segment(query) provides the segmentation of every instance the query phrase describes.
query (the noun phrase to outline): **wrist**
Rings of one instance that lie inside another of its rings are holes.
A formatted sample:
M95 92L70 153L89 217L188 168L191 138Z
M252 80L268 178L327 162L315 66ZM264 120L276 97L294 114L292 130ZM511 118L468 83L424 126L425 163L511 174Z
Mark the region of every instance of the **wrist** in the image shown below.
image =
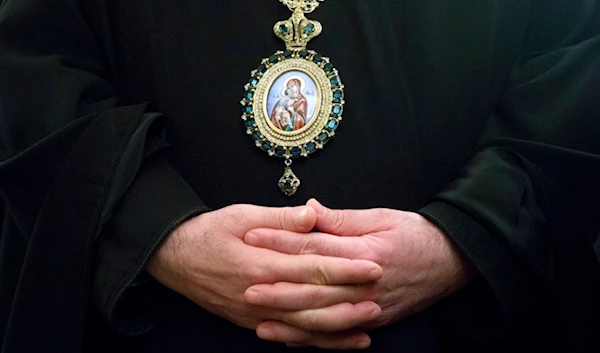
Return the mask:
M206 214L203 214L187 220L182 223L166 236L164 240L147 263L146 270L149 274L164 285L173 289L172 283L174 279L179 278L182 274L180 270L185 268L185 264L180 263L187 257L183 254L190 247L188 246L190 237L200 229L196 225L200 218L204 218Z
M426 231L430 236L435 247L437 256L439 256L440 261L435 263L437 269L439 280L438 279L440 297L444 297L452 294L456 292L472 281L477 273L473 265L458 247L444 231L426 219L422 218L426 225Z

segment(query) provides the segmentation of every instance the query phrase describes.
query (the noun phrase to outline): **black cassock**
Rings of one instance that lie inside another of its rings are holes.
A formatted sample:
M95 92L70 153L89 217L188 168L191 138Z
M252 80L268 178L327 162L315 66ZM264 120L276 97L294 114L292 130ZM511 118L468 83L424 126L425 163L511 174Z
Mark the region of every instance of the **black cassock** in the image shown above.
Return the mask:
M282 161L267 157L245 134L239 102L251 70L283 44L271 33L274 22L289 17L289 11L276 0L243 1L155 0L3 0L0 6L0 190L5 207L0 247L0 330L3 352L248 352L285 351L284 345L260 342L252 331L237 327L208 313L150 279L142 268L161 240L182 221L205 211L237 203L279 206L301 204L313 196L332 208L390 208L417 211L442 228L474 264L481 275L464 289L423 312L372 333L372 352L438 352L599 351L592 336L600 330L600 269L592 246L600 226L600 2L593 0L405 0L328 0L311 16L323 23L324 33L310 46L333 60L347 88L344 120L328 148L293 166L303 183L297 195L288 199L275 185L283 170Z

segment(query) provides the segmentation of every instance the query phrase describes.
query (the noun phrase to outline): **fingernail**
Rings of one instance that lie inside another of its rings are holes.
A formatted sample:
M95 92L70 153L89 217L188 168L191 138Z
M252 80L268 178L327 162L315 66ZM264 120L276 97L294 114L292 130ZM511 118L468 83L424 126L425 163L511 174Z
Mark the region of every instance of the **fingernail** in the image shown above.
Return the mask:
M260 303L260 293L257 289L250 288L245 291L244 298L247 303L255 305L259 305Z
M383 275L383 270L379 265L375 266L369 271L369 276L372 278L376 279L380 279Z
M381 308L378 306L376 306L370 313L369 317L373 319L374 319L380 316L382 312Z
M264 340L273 341L275 338L275 334L271 329L259 327L256 332L258 337Z
M356 305L360 307L360 310L365 310L362 312L366 314L369 319L374 319L378 317L381 313L382 312L381 307L374 302L370 301L366 301L358 304Z
M370 340L362 340L358 342L356 346L357 349L365 349L369 347L371 343Z
M244 239L243 239L245 243L250 245L255 244L258 239L258 235L253 231L249 231L244 237Z
M299 211L298 216L298 225L303 226L307 224L308 222L308 209L305 207L304 207Z

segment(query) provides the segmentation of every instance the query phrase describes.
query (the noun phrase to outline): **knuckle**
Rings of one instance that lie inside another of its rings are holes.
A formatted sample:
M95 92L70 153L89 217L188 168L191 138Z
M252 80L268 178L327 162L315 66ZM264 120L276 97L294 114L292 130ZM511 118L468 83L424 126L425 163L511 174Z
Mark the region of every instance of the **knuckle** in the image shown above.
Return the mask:
M326 296L325 295L321 289L317 288L311 290L308 294L308 300L309 298L311 304L315 307L319 307L325 303Z
M241 317L247 317L245 318L251 317L253 313L250 307L247 305L241 303L237 303L233 305L232 306L232 312L236 313Z
M373 218L374 222L379 223L380 223L389 217L389 210L382 208L378 208L373 210Z
M333 227L336 231L336 232L342 229L345 223L345 213L340 211L336 211L335 213L334 211L333 223Z
M357 295L358 295L357 299L360 301L365 301L369 300L379 305L380 305L382 297L382 293L379 287L373 284L364 284L359 286Z
M324 265L320 263L316 263L315 265L314 263L312 270L315 281L318 284L323 284L323 285L331 283L331 279L327 270Z
M223 219L227 222L236 224L242 222L245 218L245 209L244 205L233 205L224 208L220 210L221 215Z
M370 246L365 253L364 258L364 259L375 263L380 265L380 267L383 263L383 256L379 253L377 249L376 249L372 246Z
M283 230L288 229L291 224L290 219L290 213L288 208L283 208L280 213L279 211L278 214L278 223L279 229Z
M271 271L268 270L268 268L260 264L258 264L248 269L250 283L253 284L259 284L268 283L271 281L269 281L271 277Z
M323 327L322 326L319 319L318 319L317 315L305 315L302 319L302 326L305 330L310 331L319 331Z
M384 264L386 247L381 244L375 239L361 239L363 252L360 257L365 260L371 261L380 265Z
M298 253L299 254L316 254L317 252L316 247L315 247L313 242L309 239L302 239L299 243L298 248L299 246Z

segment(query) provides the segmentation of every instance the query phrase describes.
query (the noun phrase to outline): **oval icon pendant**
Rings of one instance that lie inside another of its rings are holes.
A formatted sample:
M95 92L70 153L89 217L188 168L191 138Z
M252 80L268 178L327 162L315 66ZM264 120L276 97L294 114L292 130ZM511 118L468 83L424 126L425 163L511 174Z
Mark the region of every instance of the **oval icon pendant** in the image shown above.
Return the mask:
M276 34L286 42L288 50L278 51L269 57L262 60L258 68L252 71L250 80L245 86L245 94L241 103L246 131L256 145L271 156L285 159L284 174L278 184L283 193L288 196L294 196L301 182L291 169L292 159L309 156L321 149L333 137L341 121L344 108L344 88L339 73L328 58L305 48L308 41L319 34L322 29L320 23L306 19L301 8L296 8L290 20L278 22L274 28Z

